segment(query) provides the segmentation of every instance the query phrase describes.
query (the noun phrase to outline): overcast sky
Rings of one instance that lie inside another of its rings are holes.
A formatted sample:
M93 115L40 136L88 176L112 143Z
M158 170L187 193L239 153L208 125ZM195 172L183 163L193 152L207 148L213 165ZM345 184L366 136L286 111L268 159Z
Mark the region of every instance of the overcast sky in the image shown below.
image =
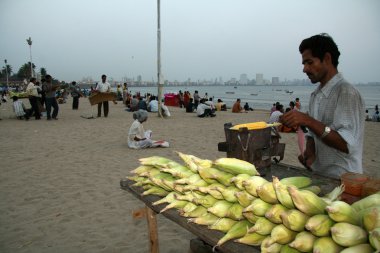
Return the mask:
M329 33L337 43L341 52L339 69L352 83L380 81L380 0L204 0L161 0L162 71L165 79L183 81L189 78L193 80L213 79L221 77L226 81L233 77L238 78L245 72L250 80L256 77L256 73L263 73L266 80L276 76L282 81L286 79L307 79L302 72L301 57L297 49L302 39L323 32ZM32 57L37 69L43 67L55 78L65 81L80 80L84 77L90 76L97 81L103 73L119 81L124 77L135 78L140 74L144 80L157 80L157 0L0 0L0 49L1 67L6 59L16 73L20 66L30 60L26 39L30 36L32 40Z

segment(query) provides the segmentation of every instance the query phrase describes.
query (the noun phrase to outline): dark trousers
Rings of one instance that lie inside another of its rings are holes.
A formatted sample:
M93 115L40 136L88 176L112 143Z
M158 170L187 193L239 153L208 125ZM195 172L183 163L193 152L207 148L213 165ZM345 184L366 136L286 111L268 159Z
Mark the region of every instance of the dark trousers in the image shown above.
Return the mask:
M32 116L34 112L35 118L36 119L40 119L40 111L39 109L37 97L31 96L30 98L29 96L29 101L31 105L31 107L32 107L30 112L30 116Z
M56 118L58 114L59 108L57 101L55 97L47 97L45 102L46 104L47 119ZM53 107L53 112L51 115L51 107Z
M79 103L79 96L77 97L73 97L72 109L78 109Z
M109 102L107 101L105 101L98 104L98 113L97 117L101 117L101 113L102 103L103 105L104 117L107 117L108 116L109 108Z

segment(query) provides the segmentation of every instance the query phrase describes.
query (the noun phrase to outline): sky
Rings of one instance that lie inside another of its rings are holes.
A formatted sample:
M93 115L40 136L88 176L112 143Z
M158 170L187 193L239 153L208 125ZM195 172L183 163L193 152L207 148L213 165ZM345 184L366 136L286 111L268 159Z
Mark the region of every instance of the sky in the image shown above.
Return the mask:
M341 53L338 69L350 81L354 83L380 82L380 0L197 0L161 0L161 55L162 73L165 79L172 81L201 80L213 80L221 78L225 81L235 78L239 79L241 74L247 74L249 79L254 79L257 73L262 73L266 79L279 76L280 80L308 79L302 71L301 56L298 51L298 46L303 39L319 33L329 33L337 44ZM90 77L98 81L103 73L115 80L121 80L126 77L136 79L139 74L146 81L157 81L157 0L0 0L0 60L3 68L5 58L16 73L23 63L30 61L30 50L25 39L32 37L32 59L38 71L43 66L54 78L64 81L80 81L84 77Z

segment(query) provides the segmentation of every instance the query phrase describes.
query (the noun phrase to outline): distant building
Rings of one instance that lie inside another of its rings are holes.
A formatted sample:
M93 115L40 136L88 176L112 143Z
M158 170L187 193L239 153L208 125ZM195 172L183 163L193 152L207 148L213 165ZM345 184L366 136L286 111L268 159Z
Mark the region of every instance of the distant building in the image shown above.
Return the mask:
M279 77L272 77L272 85L279 85L280 84L279 79Z
M263 85L264 83L264 78L263 74L259 73L257 73L256 76L256 85Z
M247 74L241 74L240 77L239 84L243 85L247 85L248 83L248 81Z

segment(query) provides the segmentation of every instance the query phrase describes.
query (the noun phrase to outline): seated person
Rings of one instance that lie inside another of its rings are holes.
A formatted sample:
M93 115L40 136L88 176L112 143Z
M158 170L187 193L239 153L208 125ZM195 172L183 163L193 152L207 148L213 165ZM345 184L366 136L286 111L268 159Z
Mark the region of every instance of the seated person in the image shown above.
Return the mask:
M272 123L279 122L279 119L282 114L283 116L283 105L281 104L276 104L276 110L273 112L272 112L268 121L268 123Z
M20 99L19 101L17 96L14 96L12 97L13 101L13 109L15 113L17 118L19 119L23 119L25 117L26 120L30 119L29 118L29 116L25 107L25 106L21 100Z
M156 97L155 96L151 96L150 101L147 106L148 113L149 112L158 112L158 102Z
M147 104L143 98L144 97L139 97L138 106L138 110L147 110Z
M164 117L170 117L171 115L169 110L167 106L166 106L163 102L161 106L162 114Z
M244 106L244 110L247 111L252 111L254 110L250 107L249 106L248 102L246 102Z
M380 111L376 110L372 117L372 121L376 122L380 122L380 117L379 112Z
M215 112L215 106L213 102L213 98L211 96L208 101L206 98L204 103L210 106L213 112Z
M205 103L207 101L204 98L200 100L200 102L197 107L197 116L202 118L204 117L208 117L208 116L212 117L216 116L211 106Z
M190 98L188 103L186 107L186 112L190 113L194 112L194 108L195 106L193 102L193 98Z
M136 111L138 110L138 106L139 100L138 100L136 95L133 95L132 99L130 103L130 111Z
M248 112L246 111L242 108L240 102L241 104L241 101L239 97L234 104L232 108L232 112L235 113L237 113Z
M227 109L226 104L220 99L218 99L216 104L215 107L217 111L226 111Z
M128 137L128 147L131 148L136 149L140 149L152 147L169 147L169 143L165 141L155 141L151 139L152 133L152 131L148 130L146 131L144 130L143 123L147 121L148 117L148 112L144 110L139 110L135 112L134 111L133 116L134 121L132 124L129 130Z

